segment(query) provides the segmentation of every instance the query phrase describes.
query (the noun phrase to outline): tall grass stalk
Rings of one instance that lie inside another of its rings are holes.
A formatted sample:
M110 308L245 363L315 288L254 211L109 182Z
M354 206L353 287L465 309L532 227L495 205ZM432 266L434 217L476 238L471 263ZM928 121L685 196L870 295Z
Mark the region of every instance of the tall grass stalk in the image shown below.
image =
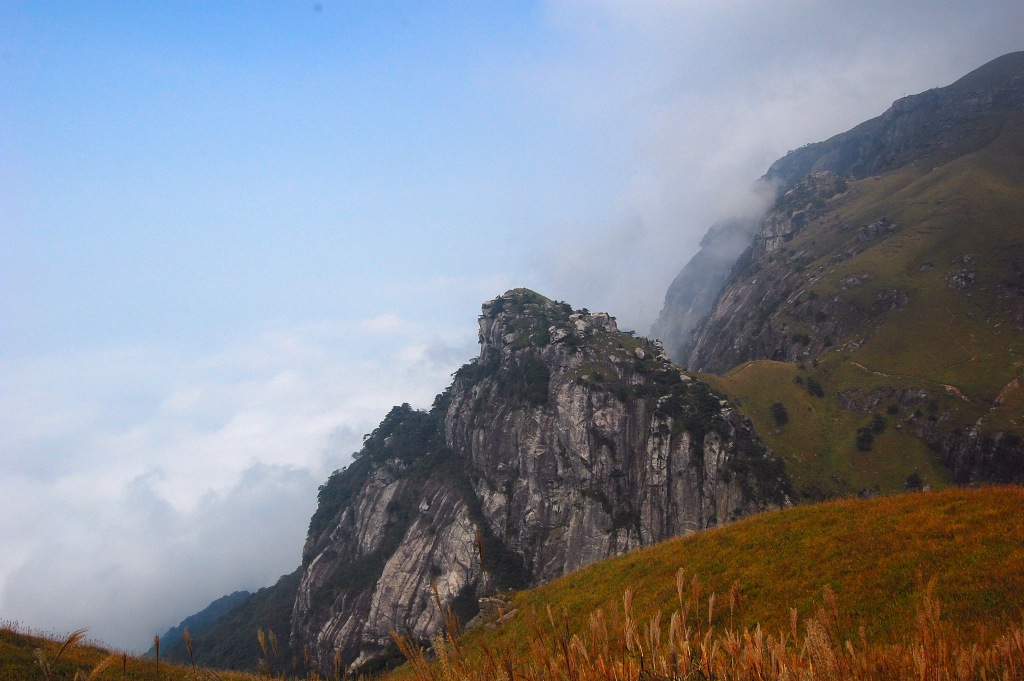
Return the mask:
M54 677L55 672L54 667L64 654L77 645L84 639L86 633L86 629L79 629L69 634L54 656L52 660L48 659L43 648L37 648L34 652L37 664L40 668L46 681L51 681Z

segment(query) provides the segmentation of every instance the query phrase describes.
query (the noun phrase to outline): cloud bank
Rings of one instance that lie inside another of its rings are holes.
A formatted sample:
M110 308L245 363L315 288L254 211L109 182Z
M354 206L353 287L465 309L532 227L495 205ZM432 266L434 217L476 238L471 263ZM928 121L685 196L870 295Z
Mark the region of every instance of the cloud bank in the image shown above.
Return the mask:
M159 348L133 348L1 366L0 476L6 492L0 496L0 528L5 550L0 556L0 610L4 617L61 632L86 626L94 638L128 649L145 649L153 636L227 592L266 586L298 566L307 525L316 505L317 488L334 469L342 467L391 405L407 402L424 409L450 380L450 373L474 354L471 326L427 329L390 313L359 322L274 331L202 357L183 357Z

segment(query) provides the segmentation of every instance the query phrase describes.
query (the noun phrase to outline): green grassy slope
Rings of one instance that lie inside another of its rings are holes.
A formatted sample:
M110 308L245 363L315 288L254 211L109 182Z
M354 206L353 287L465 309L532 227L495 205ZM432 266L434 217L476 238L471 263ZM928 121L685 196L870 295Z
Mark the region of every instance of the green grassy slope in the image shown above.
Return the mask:
M715 389L738 400L741 409L754 423L755 430L773 450L782 455L794 490L800 500L812 500L845 495L858 491L894 492L903 490L915 474L931 489L942 489L951 484L950 472L901 419L914 419L914 410L901 409L894 400L886 400L874 411L886 420L885 431L874 434L871 451L858 451L856 436L858 428L871 427L873 416L841 408L836 398L836 386L865 390L913 386L913 379L902 382L884 381L870 374L839 378L823 364L817 368L782 362L759 361L743 365L724 377L703 376ZM783 426L776 425L771 406L777 403L784 404L790 420ZM813 378L823 386L824 397L815 397L806 388ZM888 412L891 406L898 408L895 414Z
M950 483L950 472L935 456L942 442L977 425L981 433L1009 432L1013 438L1024 434L1021 381L1024 373L1024 112L1014 112L1001 121L989 145L935 168L921 162L881 176L850 182L848 191L831 201L828 211L795 236L785 249L767 257L804 273L801 296L793 296L771 316L771 327L792 334L816 335L815 322L826 322L826 315L812 312L836 297L867 320L845 336L826 339L827 348L804 365L759 361L741 365L722 377L702 377L736 401L771 447L784 458L801 498L817 499L877 489L884 492L902 490L911 476L919 476L935 489ZM887 428L875 434L871 452L856 449L856 430L869 427L876 416L886 419ZM897 226L891 234L866 239L859 229L885 218ZM824 397L814 398L792 381L812 377L824 387ZM771 416L771 404L784 403L791 418L785 426L776 426ZM880 298L902 296L904 303L879 309ZM911 390L924 390L929 397L923 402L905 398Z

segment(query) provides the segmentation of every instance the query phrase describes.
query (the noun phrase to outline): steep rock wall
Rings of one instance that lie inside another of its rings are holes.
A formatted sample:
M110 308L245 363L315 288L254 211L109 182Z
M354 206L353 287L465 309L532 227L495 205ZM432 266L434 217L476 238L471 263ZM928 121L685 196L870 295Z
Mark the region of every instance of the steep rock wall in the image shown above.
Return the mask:
M598 560L681 532L713 526L782 500L781 471L776 471L765 499L757 479L742 468L748 460L767 465L773 460L751 435L750 425L698 383L668 363L661 348L620 333L607 315L568 314L553 304L538 303L528 318L536 324L523 327L520 307L503 300L485 306L481 322L482 349L477 364L491 369L482 379L457 374L445 432L453 449L472 464L475 491L490 529L524 559L533 579L543 581ZM534 399L508 401L506 386L523 367L546 367L547 388ZM528 339L547 336L547 342L535 343Z

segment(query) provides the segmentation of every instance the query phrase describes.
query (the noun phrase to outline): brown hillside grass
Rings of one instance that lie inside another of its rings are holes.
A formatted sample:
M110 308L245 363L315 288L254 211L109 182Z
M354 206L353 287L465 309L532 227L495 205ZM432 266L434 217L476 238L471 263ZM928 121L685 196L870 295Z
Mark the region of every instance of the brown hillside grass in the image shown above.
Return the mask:
M31 631L13 622L0 622L0 681L62 680L105 681L252 681L263 677L230 671L205 669L173 664L118 651L111 651L85 640L85 629L78 630L66 636L49 635Z
M496 681L564 679L573 681L620 680L624 681L692 679L806 681L817 679L860 681L912 679L927 680L1020 679L1024 671L1024 628L1016 625L987 646L957 644L950 635L954 629L941 621L941 610L929 585L915 615L915 639L909 643L875 645L862 633L858 639L842 639L835 596L826 588L821 609L802 623L793 609L789 629L774 635L759 627L739 631L730 624L715 623L715 594L708 598L707 618L702 626L699 593L688 596L681 569L678 584L678 607L666 621L659 612L647 619L634 616L634 591L625 591L622 609L598 610L590 616L589 627L580 633L571 631L567 617L559 618L549 608L543 621L532 615L527 619L530 631L529 652L522 656L511 650L481 644L482 654L468 656L455 631L434 639L433 650L436 661L428 661L424 650L400 636L394 637L409 662L404 675L423 681ZM736 587L728 595L729 620L743 607Z
M448 658L429 666L406 641L405 652L415 664L400 673L421 678L766 678L1020 678L1024 670L1024 631L1021 627L1024 601L1024 489L989 488L906 495L866 501L842 501L766 514L722 528L679 538L595 565L510 599L507 610L516 614L493 631L475 629L460 640L446 642Z

